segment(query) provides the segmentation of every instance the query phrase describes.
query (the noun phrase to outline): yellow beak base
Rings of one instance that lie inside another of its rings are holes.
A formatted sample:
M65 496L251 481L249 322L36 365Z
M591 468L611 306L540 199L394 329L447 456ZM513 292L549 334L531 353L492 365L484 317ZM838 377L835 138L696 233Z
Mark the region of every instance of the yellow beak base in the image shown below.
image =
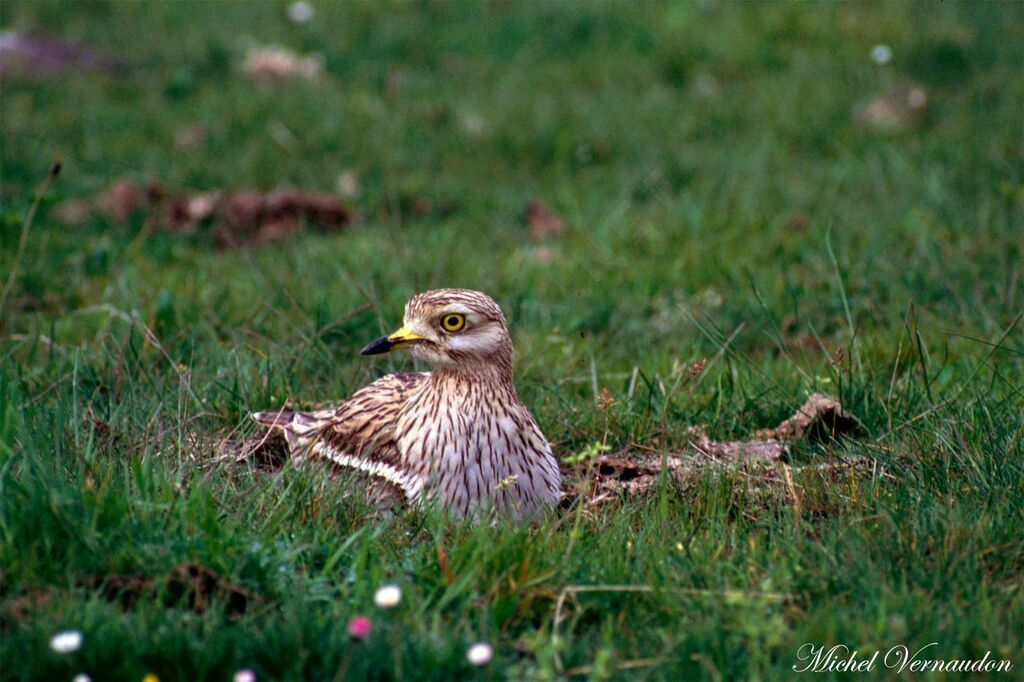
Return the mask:
M390 335L377 339L369 344L360 351L360 355L373 355L380 354L407 347L425 339L409 330L407 327L403 327Z

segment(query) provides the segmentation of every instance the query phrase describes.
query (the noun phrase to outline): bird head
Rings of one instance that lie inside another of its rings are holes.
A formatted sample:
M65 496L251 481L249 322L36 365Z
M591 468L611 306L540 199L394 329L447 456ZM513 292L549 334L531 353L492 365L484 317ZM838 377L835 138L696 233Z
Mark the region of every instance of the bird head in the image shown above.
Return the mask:
M492 365L511 374L513 350L506 320L499 306L487 295L477 291L462 289L442 289L419 293L406 304L403 328L368 344L361 352L362 356L389 352L396 349L408 348L413 356L436 366L452 368Z

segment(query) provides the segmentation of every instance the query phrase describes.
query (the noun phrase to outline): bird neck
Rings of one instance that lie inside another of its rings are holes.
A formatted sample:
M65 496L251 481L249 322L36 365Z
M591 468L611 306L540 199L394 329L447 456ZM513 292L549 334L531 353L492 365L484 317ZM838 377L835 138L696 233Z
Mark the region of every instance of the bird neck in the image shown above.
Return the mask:
M467 383L485 383L508 388L514 392L513 375L513 367L511 359L500 358L483 360L470 359L451 364L441 364L435 367L431 373L431 380L440 383L446 382Z

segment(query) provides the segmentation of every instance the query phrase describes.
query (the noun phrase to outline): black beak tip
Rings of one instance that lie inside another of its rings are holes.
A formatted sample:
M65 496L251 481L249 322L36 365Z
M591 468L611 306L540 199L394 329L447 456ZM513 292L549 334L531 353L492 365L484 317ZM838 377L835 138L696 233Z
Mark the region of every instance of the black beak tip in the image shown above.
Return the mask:
M386 337L382 337L373 341L367 345L360 351L360 355L365 356L381 354L388 352L394 344Z

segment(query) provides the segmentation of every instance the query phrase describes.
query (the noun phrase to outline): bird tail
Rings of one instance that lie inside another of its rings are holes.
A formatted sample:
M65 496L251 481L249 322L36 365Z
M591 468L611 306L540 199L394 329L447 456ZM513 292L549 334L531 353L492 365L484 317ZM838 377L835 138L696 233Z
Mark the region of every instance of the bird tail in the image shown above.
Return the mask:
M252 413L251 416L256 422L264 426L284 428L291 424L293 418L295 413L287 411L264 411Z
M340 467L358 470L375 477L379 477L399 488L408 504L420 499L422 492L422 483L418 478L390 463L363 456L354 456L336 448L328 442L324 442L320 437L324 429L330 422L333 411L314 413L279 411L252 412L251 417L260 424L283 433L292 452L302 451L323 457Z
M252 418L258 423L271 429L281 431L285 437L290 449L294 451L309 446L319 435L323 428L328 422L326 414L283 411L263 411L250 414Z

